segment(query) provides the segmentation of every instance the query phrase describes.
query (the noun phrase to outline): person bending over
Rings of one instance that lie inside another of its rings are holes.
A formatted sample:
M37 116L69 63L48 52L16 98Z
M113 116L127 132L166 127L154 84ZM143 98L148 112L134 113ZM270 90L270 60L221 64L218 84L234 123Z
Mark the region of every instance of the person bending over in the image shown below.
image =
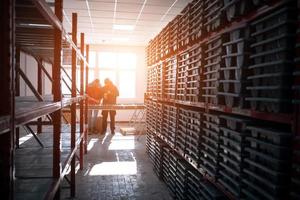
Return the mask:
M105 84L103 88L103 105L111 105L116 104L116 100L119 95L119 93L118 88L114 85L110 79L106 78L104 82ZM102 126L103 130L102 134L106 134L107 124L108 113L109 113L110 117L110 124L111 134L114 134L115 132L115 119L116 111L114 110L104 110L103 109L102 114L103 119L102 124L103 122Z
M95 105L100 104L102 97L103 99L103 94L101 86L99 79L95 79L94 81L89 84L87 88L88 104L91 105ZM98 110L96 109L89 109L89 114L88 118L89 124L89 132L91 133L95 133L97 132L96 127L96 123L98 114Z

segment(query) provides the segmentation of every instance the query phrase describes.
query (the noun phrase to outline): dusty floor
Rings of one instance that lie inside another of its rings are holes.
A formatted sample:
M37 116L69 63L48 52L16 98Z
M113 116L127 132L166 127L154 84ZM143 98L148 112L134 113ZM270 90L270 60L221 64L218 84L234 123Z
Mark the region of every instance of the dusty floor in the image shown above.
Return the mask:
M112 135L108 132L105 136L93 135L89 136L88 153L85 157L84 169L82 171L78 170L76 178L76 199L105 200L171 200L169 192L165 184L161 181L158 178L153 171L152 165L146 152L146 147L145 145L146 139L145 135L141 136L128 135L124 136L120 133L119 129L117 129L116 134ZM62 199L69 199L69 189L62 189Z

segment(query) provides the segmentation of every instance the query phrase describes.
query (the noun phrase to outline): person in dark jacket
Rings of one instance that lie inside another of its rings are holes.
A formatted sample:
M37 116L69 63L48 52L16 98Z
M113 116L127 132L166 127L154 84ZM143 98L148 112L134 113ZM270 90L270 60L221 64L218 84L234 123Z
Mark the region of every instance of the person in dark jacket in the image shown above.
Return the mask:
M102 89L103 93L103 105L111 105L116 104L116 100L119 95L119 92L117 88L112 82L110 79L106 78L104 82L105 84ZM115 132L115 119L116 111L114 110L103 110L102 113L103 120L102 122L103 134L106 134L107 124L108 112L110 116L110 125L111 133L114 134Z

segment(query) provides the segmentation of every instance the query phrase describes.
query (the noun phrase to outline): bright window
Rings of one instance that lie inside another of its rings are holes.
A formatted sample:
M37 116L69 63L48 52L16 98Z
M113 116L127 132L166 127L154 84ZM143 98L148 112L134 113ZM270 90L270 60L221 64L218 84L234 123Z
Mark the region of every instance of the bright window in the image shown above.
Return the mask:
M90 51L89 54L89 67L91 68L95 68L96 66L96 52L94 51Z
M118 56L118 65L120 69L135 69L136 67L136 54L132 53L119 53Z
M88 82L92 82L95 78L95 74L93 69L92 71L91 69L92 73L89 73L88 76Z
M91 51L89 55L90 55L89 60L90 67L89 68L89 78L88 82L91 83L94 79L99 78L102 86L104 85L104 79L108 78L118 87L120 95L119 98L136 98L136 79L137 57L135 53L121 52L101 52ZM77 76L77 88L80 89L80 69L78 65L76 74ZM70 94L70 91L64 82L62 82L62 90L63 94ZM71 82L68 78L66 74L62 71L62 77L71 88ZM71 77L71 66L64 66L69 76Z
M99 52L98 55L99 55L98 60L98 64L99 68L116 68L116 54L111 52Z
M119 79L119 83L120 89L119 87L120 93L120 97L123 98L134 98L135 96L135 87L136 76L135 71L121 71L120 74Z
M104 78L108 78L113 81L114 84L119 88L120 98L136 98L136 71L137 59L136 54L132 53L120 52L98 52L97 55L98 56L96 60L98 60L96 68L90 71L90 73L95 73L95 78L99 78L102 85L104 85Z

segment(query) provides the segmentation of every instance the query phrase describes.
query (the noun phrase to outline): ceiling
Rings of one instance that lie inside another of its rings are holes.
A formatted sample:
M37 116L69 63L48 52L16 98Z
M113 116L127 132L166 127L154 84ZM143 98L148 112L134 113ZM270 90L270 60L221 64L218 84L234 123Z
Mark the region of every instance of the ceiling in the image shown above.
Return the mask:
M146 45L151 38L152 38L186 6L191 0L64 0L64 26L67 31L71 32L71 27L72 13L75 12L78 14L78 33L85 32L86 43L93 44L108 44L131 45ZM117 30L113 29L113 25L130 25L134 27L134 30Z

